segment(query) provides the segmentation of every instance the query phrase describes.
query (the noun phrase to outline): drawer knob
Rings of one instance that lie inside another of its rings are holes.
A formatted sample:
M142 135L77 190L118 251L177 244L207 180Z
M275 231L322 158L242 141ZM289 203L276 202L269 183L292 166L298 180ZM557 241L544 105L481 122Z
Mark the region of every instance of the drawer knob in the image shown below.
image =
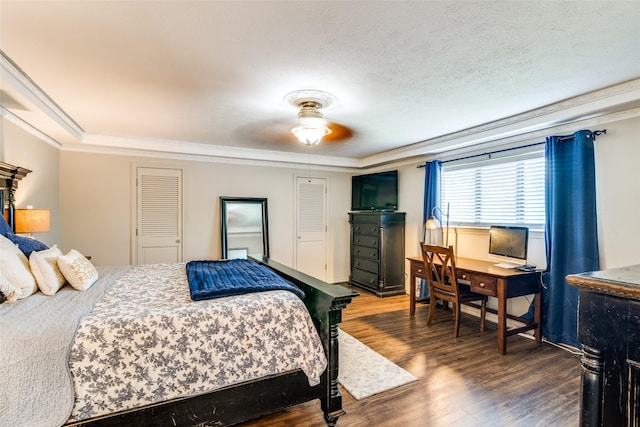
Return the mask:
M485 283L483 282L482 282L478 285L482 288L486 287Z
M466 280L467 279L467 275L466 274L462 274L462 279Z
M423 270L422 269L418 269L417 272L419 273L423 273Z

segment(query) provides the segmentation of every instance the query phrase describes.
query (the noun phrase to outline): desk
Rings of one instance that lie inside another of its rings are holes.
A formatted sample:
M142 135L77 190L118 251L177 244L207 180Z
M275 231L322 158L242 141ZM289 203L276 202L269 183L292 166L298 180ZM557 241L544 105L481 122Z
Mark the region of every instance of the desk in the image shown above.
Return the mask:
M459 280L468 281L473 292L498 298L498 310L486 309L498 315L498 350L500 354L506 354L506 337L533 329L536 342L541 343L541 296L540 271L526 272L495 267L492 262L463 258L455 258L456 272ZM506 307L507 299L534 294L534 320L530 321L507 313ZM410 315L415 316L416 296L416 278L426 279L424 264L422 257L408 257L410 264L411 283L410 292ZM525 326L507 330L506 322L507 318L522 322Z

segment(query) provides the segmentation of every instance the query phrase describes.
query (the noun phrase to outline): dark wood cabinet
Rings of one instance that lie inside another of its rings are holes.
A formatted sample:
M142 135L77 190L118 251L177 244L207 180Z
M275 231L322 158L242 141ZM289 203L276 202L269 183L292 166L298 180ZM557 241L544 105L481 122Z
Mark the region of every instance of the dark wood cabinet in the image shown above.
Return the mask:
M583 346L581 392L581 408L580 425L584 427L589 426L640 426L640 265L628 267L599 271L567 276L567 282L579 288L578 339Z
M350 240L351 265L349 281L350 285L362 288L373 292L380 297L403 294L405 293L405 264L404 260L405 242L404 232L405 224L405 213L397 212L353 212L348 214L351 227Z

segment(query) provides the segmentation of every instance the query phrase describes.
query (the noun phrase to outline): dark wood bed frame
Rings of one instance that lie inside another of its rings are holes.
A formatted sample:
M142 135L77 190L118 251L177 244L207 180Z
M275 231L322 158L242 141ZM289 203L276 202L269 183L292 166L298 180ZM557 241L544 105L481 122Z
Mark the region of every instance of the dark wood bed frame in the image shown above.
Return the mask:
M74 423L70 423L65 426L172 426L223 426L236 424L281 411L296 404L319 399L326 423L335 427L338 417L345 413L342 407L342 397L338 387L338 327L342 319L342 310L359 294L339 285L331 285L265 257L255 260L271 269L303 290L305 294L304 302L311 316L321 339L328 361L328 366L321 378L321 383L313 387L309 386L306 375L300 370L233 385L204 394L186 398L177 399ZM7 222L14 228L15 191L18 181L32 171L0 162L0 189L9 194L0 200L6 211Z
M15 208L15 193L17 189L19 181L32 171L24 168L11 165L6 163L0 162L0 203L1 211L10 226L15 230L14 216Z
M301 288L305 293L304 303L307 307L321 338L328 360L328 366L323 374L319 385L310 388L306 375L301 370L247 382L217 390L209 393L189 398L179 399L111 415L101 418L74 423L67 426L176 426L220 426L231 425L257 418L261 416L274 413L303 402L319 399L326 423L330 426L336 426L337 418L345 413L342 407L342 397L338 387L338 326L341 321L342 311L358 293L338 285L331 285L266 258L254 259Z

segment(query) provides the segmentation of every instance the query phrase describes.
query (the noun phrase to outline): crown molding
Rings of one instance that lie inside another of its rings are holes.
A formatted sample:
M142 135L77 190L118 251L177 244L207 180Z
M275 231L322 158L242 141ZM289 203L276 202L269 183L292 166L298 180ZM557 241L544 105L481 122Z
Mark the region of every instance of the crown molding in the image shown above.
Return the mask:
M373 155L361 159L361 167L370 167L385 162L389 162L409 157L428 156L494 141L513 137L518 138L536 131L544 131L547 135L560 127L578 123L588 119L603 117L600 123L638 116L634 111L640 104L640 78L572 98L537 109L485 124Z
M338 157L253 149L197 143L187 143L180 141L156 140L138 138L128 138L91 134L84 134L81 146L65 146L65 150L74 151L86 151L92 148L105 153L109 151L123 153L129 150L135 151L140 155L146 154L150 157L168 156L201 160L205 158L215 159L226 162L234 161L239 163L244 162L263 162L273 165L291 165L295 167L332 167L340 169L347 168L358 168L360 163L357 159Z
M0 106L0 116L9 122L19 127L39 139L56 148L60 149L63 146L58 141L38 129L14 114L10 111L5 109L4 107Z
M23 71L0 50L0 80L4 80L8 83L66 131L73 136L76 140L80 141L84 132L82 128L72 119Z

